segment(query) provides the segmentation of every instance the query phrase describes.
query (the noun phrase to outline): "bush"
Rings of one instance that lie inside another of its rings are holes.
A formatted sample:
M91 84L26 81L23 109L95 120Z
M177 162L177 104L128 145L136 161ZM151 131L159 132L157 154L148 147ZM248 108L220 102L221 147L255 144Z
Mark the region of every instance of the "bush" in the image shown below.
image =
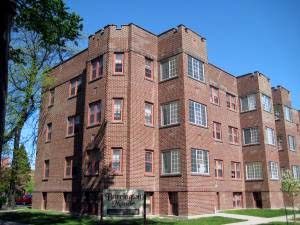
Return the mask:
M5 203L6 205L6 197L2 196L0 196L0 206L4 205Z

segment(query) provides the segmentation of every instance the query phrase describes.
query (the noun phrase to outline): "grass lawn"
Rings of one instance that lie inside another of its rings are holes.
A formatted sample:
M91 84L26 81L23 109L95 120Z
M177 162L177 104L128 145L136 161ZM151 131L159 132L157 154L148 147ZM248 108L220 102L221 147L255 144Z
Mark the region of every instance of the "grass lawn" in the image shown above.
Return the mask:
M12 221L26 224L37 225L43 225L47 224L54 225L99 225L100 223L93 217L82 217L78 218L73 216L57 212L34 210L24 209L13 212L0 212L0 220L8 221ZM209 225L218 225L231 223L243 221L238 219L219 217L207 217L203 218L188 220L164 219L149 219L146 224L153 225ZM106 220L101 224L106 225L142 225L144 220L138 219L134 220Z
M223 212L227 213L232 214L246 215L260 217L270 218L272 217L285 216L285 210L283 209L242 209L238 210L228 210ZM292 210L287 210L288 215L289 215L293 214Z
M264 224L259 224L262 225L286 225L286 222L270 222L272 223ZM289 220L289 225L294 225L294 223L290 221ZM295 225L300 225L300 223L296 223Z

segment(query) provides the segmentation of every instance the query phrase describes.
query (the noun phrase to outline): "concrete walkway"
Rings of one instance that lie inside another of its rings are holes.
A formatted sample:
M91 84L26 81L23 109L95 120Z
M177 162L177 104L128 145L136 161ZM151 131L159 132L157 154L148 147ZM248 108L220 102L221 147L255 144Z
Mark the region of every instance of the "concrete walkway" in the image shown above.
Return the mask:
M286 217L284 216L274 217L270 218L258 217L243 215L232 214L224 213L217 213L214 215L219 216L231 218L234 218L243 220L247 220L248 221L233 223L230 224L235 225L251 225L266 224L272 222L284 222L286 221ZM290 219L293 217L289 216L289 220Z
M0 220L0 225L24 225L26 224L22 224L14 222L9 222Z

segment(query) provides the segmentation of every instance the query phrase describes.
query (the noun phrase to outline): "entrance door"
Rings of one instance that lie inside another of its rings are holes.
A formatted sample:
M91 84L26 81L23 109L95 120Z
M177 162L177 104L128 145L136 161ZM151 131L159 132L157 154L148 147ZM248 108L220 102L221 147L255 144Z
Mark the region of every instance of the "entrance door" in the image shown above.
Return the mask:
M233 208L242 208L242 193L240 192L234 192L233 195Z
M179 215L178 210L178 193L176 192L170 192L168 193L169 197L170 211L171 215L179 216L177 215Z
M261 192L253 192L253 197L255 206L254 204L254 206L257 208L262 208L262 199Z
M47 210L47 193L45 192L42 193L43 197L42 208L43 210Z

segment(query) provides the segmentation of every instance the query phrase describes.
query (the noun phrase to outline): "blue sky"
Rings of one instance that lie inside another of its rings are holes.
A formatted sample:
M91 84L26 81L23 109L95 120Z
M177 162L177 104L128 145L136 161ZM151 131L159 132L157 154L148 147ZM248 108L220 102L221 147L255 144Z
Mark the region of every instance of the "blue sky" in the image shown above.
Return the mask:
M154 33L158 34L179 24L183 24L207 38L208 56L210 62L235 75L240 75L258 70L269 77L273 86L282 85L291 91L293 106L299 110L300 106L300 0L211 0L207 1L193 0L186 1L172 0L153 0L149 1L141 0L75 0L67 0L66 5L83 17L84 29L84 38L108 24L114 24L118 25L127 24L132 22ZM86 40L82 40L80 45L81 49L87 46Z

